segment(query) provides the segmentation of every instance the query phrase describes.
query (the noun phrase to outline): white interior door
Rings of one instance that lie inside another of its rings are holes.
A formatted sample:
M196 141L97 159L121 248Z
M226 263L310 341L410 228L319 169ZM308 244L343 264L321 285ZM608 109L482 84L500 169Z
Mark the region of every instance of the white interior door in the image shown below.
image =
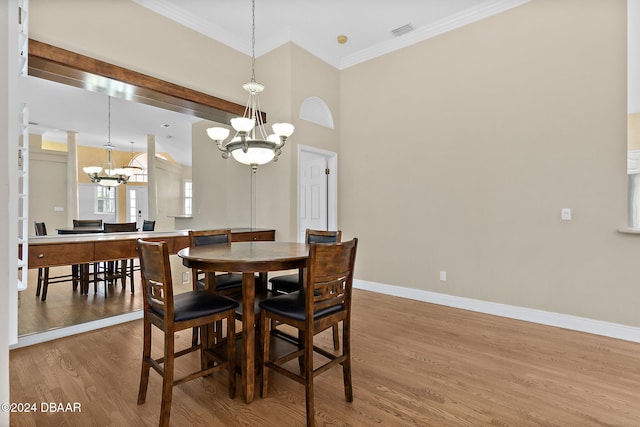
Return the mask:
M306 228L318 230L332 230L337 229L337 153L330 152L309 147L299 146L298 185L298 242L304 242Z
M148 214L148 188L145 186L128 186L127 189L126 205L127 213L127 222L136 222L138 229L141 231L144 219L149 219Z

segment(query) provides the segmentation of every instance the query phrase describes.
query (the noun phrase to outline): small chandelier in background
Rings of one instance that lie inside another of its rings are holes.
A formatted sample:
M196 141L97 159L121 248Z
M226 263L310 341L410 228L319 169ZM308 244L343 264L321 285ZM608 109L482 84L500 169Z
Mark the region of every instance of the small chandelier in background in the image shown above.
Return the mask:
M84 167L83 171L87 173L92 183L97 183L103 186L112 187L127 183L129 179L134 173L131 169L119 168L114 169L111 156L114 147L111 143L111 134L110 130L111 120L111 97L108 97L108 140L106 145L104 146L107 151L107 163L104 169L104 174L101 175L103 168L99 166L94 166Z
M255 0L252 0L252 76L251 81L242 86L250 94L242 117L237 117L230 120L232 128L237 132L228 143L223 142L229 135L229 129L220 127L207 128L207 133L210 138L215 141L224 159L228 159L230 155L237 161L251 166L254 171L261 165L277 160L287 139L294 132L294 125L287 123L276 123L272 125L273 134L267 136L261 114L258 94L264 90L264 86L255 80Z
M134 141L130 141L131 147L131 159L127 165L122 166L121 170L122 169L126 171L129 171L129 175L131 176L135 175L140 174L143 172L143 167L137 162L135 157L134 154L133 146L135 142Z

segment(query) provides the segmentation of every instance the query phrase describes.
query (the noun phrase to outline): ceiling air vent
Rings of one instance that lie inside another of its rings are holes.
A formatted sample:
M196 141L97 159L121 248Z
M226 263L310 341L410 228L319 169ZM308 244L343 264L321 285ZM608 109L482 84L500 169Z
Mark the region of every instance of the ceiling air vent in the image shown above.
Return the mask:
M414 30L414 28L411 24L407 24L392 30L392 33L396 36L401 36L405 34Z

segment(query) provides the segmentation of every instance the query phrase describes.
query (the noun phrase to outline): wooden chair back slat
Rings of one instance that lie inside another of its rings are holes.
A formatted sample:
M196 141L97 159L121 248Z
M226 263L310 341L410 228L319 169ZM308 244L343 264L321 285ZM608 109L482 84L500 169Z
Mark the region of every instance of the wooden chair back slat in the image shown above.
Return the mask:
M173 322L173 315L174 311L173 302L173 286L170 266L169 253L167 245L165 241L155 242L149 242L138 239L138 252L140 260L143 294L143 299L146 310L151 309L154 311L164 313L164 321L169 323Z
M349 242L330 244L310 243L310 254L306 280L307 286L306 299L307 322L313 322L313 313L325 309L336 306L341 306L346 309L350 307L353 268L354 268L357 238Z

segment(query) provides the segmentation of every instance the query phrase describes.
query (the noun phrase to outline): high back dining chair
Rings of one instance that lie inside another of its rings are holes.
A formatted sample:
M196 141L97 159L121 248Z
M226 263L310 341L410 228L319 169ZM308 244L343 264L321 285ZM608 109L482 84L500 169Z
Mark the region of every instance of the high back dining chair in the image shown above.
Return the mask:
M107 292L108 284L112 284L120 279L122 283L122 288L124 289L126 285L126 279L129 275L131 286L130 284L131 293L134 293L134 259L121 259L118 267L116 261L108 261L106 264L106 270L105 297ZM128 222L126 223L104 223L103 228L105 233L122 232L137 232L137 226L136 222ZM129 261L129 266L127 269L127 261Z
M287 274L289 275L284 275L272 277L269 281L271 284L273 294L287 293L294 292L301 289L300 280L300 274ZM336 243L341 241L341 230L334 231L330 231L306 229L305 236L305 241L307 244L314 243ZM339 350L339 329L337 324L333 328L334 349Z
M155 227L155 220L144 220L143 222L142 231L154 231Z
M103 225L103 220L101 219L93 219L87 220L73 219L73 227L76 228L88 227L93 228L101 228Z
M138 239L138 250L141 268L144 307L143 322L144 326L143 353L139 391L137 403L142 405L146 399L150 368L152 368L162 376L162 394L159 426L169 426L173 386L207 375L225 368L228 374L228 391L231 398L235 398L235 325L234 316L238 303L226 297L204 290L196 290L174 295L169 254L166 242L148 242ZM200 369L179 379L174 378L174 366L175 358L200 350ZM194 327L201 327L203 334L202 344L193 346L176 352L175 343L175 332ZM227 324L226 357L217 354L208 334L214 322L225 320ZM164 352L162 358L154 359L151 355L153 325L164 333Z
M219 229L217 230L189 230L189 239L191 247L219 244L231 244L231 229ZM242 279L242 274L238 273L224 273L215 275L215 292L227 295L241 293ZM205 288L205 278L201 279L202 273L192 268L192 281L194 290Z
M128 222L126 223L104 223L103 228L105 233L118 232L133 232L137 231L137 227L136 222Z
M146 231L154 231L155 229L155 225L156 221L154 220L144 220L143 223L141 231L145 232ZM129 274L130 274L132 286L133 287L133 281L134 273L139 270L139 264L136 264L135 259L131 259L130 262ZM133 292L133 288L132 289L132 294Z
M223 244L231 244L231 229L218 229L216 230L189 230L189 235L190 247ZM242 274L238 273L223 273L215 275L215 292L223 295L235 297L240 300L242 292ZM195 269L192 269L192 284L193 290L205 289L206 274ZM193 328L192 343L195 345L198 341L198 328ZM220 339L220 328L216 326L216 339Z
M36 296L41 296L41 301L45 301L47 297L49 283L52 284L66 282L72 282L76 284L78 280L77 273L78 275L78 270L77 266L72 266L72 274L56 276L50 276L50 272L49 267L38 268ZM36 236L47 236L47 231L46 226L44 222L34 222Z
M353 401L351 369L350 328L353 271L357 247L357 237L348 242L329 244L311 243L308 265L305 277L306 285L306 292L298 291L264 300L260 303L261 311L262 378L261 397L267 397L269 371L272 370L305 385L307 426L314 426L314 377L332 367L342 364L343 370L345 399L349 402ZM271 332L270 320L289 325L300 331L299 349L271 360L269 351ZM314 334L341 322L343 326L342 343L342 353L336 354L314 344ZM302 372L295 372L284 365L296 357L302 357ZM320 366L314 368L314 352L329 360Z
M46 236L47 234L46 226L44 222L38 222L34 221L34 224L36 236Z
M73 219L73 228L81 230L83 228L102 228L103 224L103 219L89 219L85 220L79 219ZM104 280L99 277L99 263L93 263L93 277L88 280L94 283L94 294L97 290L97 282ZM89 271L89 264L84 264L84 267ZM88 293L88 287L87 290Z
M299 274L287 274L289 275L284 275L272 277L269 281L272 287L272 291L274 294L283 293L288 293L300 290ZM336 243L341 241L341 230L335 231L314 230L306 229L305 236L305 241L307 244L312 243Z

